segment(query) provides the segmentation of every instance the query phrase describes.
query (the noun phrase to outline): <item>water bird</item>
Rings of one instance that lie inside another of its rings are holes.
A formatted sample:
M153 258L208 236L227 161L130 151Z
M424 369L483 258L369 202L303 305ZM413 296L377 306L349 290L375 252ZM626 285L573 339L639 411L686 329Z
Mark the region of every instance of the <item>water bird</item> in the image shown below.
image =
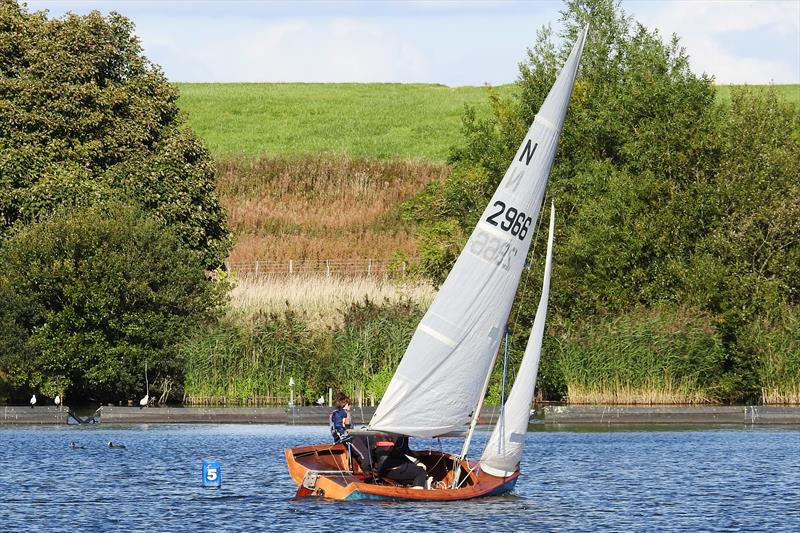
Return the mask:
M140 409L146 407L148 404L150 399L149 394L149 383L147 373L147 363L145 363L145 367L146 389L146 393L144 397L139 401Z
M61 404L61 397L62 396L58 395L54 398L54 403L56 406L60 406Z
M126 447L126 445L122 443L115 443L111 441L108 441L108 444L107 444L109 448L116 448L125 449Z
M84 446L81 445L73 441L71 443L70 441L69 447L73 449L84 449Z
M35 394L33 394L30 400L30 407L33 408L37 402L37 399Z
M317 399L316 403L321 406L324 405L325 401L324 396L321 396Z

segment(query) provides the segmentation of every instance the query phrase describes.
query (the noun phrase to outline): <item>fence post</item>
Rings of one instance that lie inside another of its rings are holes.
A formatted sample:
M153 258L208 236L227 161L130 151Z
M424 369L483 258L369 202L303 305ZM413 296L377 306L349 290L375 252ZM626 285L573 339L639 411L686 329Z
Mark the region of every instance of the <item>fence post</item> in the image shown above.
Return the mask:
M328 406L331 407L332 407L333 403L332 394L332 388L329 388L328 391Z
M293 262L290 258L289 263L289 274L292 274L293 272Z

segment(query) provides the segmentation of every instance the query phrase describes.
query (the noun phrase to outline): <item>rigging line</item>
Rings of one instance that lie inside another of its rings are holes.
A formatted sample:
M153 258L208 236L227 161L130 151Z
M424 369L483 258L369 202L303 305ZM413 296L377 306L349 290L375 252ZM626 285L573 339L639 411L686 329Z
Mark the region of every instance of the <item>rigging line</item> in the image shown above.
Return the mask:
M546 206L549 193L546 190L541 204L539 215L532 239L531 249L528 255L530 258L534 257L540 229L542 221L544 217L544 206ZM530 267L524 270L526 270L524 277L522 290L518 294L524 294L527 288L527 286L531 273L531 269ZM510 322L511 326L515 329L517 324L521 307L518 304L514 317Z
M333 452L333 448L338 443L334 443L328 447L328 451L333 459L333 461L343 481L346 482L345 473L339 465L339 463L334 456ZM347 456L347 448L345 448L345 456Z
M454 488L458 489L469 479L471 474L477 469L477 465L473 467L472 467L468 470L466 474L463 478L458 484L459 485Z
M488 426L494 426L496 420L495 416L498 420L503 414L503 407L505 400L505 388L507 372L509 334L509 326L507 322L505 329L504 342L504 359L502 376L501 387L501 395L500 412L493 411L490 417L489 416Z

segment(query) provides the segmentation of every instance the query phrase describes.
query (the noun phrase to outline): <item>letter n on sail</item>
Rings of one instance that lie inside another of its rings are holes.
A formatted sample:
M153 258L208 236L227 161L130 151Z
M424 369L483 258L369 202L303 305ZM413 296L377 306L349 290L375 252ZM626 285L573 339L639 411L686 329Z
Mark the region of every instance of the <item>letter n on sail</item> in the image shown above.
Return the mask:
M529 138L523 149L522 153L519 158L520 163L525 158L525 164L529 165L532 158L538 146L538 143L533 143L532 139Z

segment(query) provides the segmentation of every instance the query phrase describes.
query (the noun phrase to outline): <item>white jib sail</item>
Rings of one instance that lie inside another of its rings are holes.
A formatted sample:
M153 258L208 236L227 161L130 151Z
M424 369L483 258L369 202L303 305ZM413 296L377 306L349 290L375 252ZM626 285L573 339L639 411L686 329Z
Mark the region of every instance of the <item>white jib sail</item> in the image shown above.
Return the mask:
M555 209L552 205L546 259L542 292L529 339L518 373L501 415L480 459L481 470L489 474L500 477L507 477L517 470L521 458L530 415L530 407L534 394L546 319L551 272Z
M421 437L429 437L465 429L476 406L503 332L529 248L534 225L539 213L586 35L586 30L579 37L568 59L487 207L434 301L421 321L370 423L370 429Z

